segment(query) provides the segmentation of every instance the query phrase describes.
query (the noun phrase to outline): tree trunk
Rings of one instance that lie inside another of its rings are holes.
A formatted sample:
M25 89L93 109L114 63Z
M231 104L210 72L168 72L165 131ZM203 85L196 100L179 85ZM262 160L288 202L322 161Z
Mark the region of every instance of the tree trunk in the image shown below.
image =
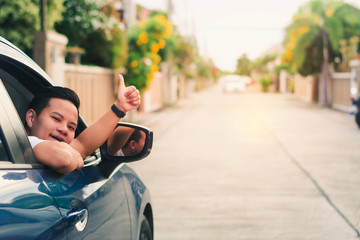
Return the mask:
M329 69L328 48L328 40L327 35L324 29L322 29L323 49L323 62L321 76L320 80L319 97L319 101L320 105L325 106L330 106L331 103L330 98L330 86Z

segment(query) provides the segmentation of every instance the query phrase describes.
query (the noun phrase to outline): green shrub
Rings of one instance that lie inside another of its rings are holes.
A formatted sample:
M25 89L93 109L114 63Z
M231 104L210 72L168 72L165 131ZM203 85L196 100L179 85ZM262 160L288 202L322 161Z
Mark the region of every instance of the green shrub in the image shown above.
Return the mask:
M265 92L267 92L269 87L271 86L273 82L271 77L268 75L264 76L261 77L259 82L260 82L262 89Z

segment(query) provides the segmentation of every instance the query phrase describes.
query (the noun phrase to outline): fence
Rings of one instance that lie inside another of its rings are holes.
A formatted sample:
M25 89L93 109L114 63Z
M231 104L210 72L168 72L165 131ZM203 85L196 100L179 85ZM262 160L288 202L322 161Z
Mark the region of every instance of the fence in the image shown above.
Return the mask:
M351 73L331 73L331 102L332 108L337 109L343 111L348 111L349 106L351 105L350 96L350 83ZM298 75L294 77L295 89L294 93L301 99L307 102L316 102L318 99L318 82L315 76L311 76L303 77Z
M71 64L65 64L65 76L64 85L74 90L79 96L81 100L80 113L88 124L92 123L106 112L115 101L114 84L114 79L115 75L114 71L105 68L90 66L75 65Z
M351 106L350 95L350 84L351 74L349 73L333 73L331 74L332 82L332 107L336 109L344 111L348 111L350 104Z
M316 77L311 75L307 76L308 77L303 77L300 75L296 75L294 78L294 85L295 85L294 89L294 93L302 99L307 102L312 102L316 101L317 95L317 84Z
M79 96L81 100L80 113L84 119L88 124L92 123L104 114L108 110L115 100L117 89L117 71L95 66L87 66L75 64L65 64L65 51L67 42L67 38L63 35L57 33L46 31L46 32L37 32L35 42L35 59L54 81L56 85L69 87L75 91ZM177 76L172 75L171 67L171 63L163 63L161 67L162 73L158 73L147 90L143 93L141 109L148 112L157 110L161 108L165 105L172 105L179 99L189 94L194 91L195 85L193 80L189 81L185 79L181 79ZM125 119L127 121L134 116L134 114L128 114Z
M92 123L104 114L110 107L116 99L118 85L117 76L117 72L110 69L100 67L69 64L65 64L65 75L64 86L71 88L78 94L81 100L80 114L88 124ZM161 72L158 72L147 90L142 93L142 104L140 108L144 111L147 112L155 111L162 108L165 102L164 97L171 97L171 96L165 87L169 86L178 87L173 83L167 83L167 80ZM126 115L127 121L132 121L137 117L132 114ZM165 93L170 96L164 96ZM176 101L176 99L172 99L172 101Z
M154 78L148 90L144 92L142 98L142 103L143 101L142 107L145 112L149 112L157 110L161 108L162 107L163 99L163 93L162 95L163 90L163 86L162 82L164 81L164 78L162 73L156 73Z

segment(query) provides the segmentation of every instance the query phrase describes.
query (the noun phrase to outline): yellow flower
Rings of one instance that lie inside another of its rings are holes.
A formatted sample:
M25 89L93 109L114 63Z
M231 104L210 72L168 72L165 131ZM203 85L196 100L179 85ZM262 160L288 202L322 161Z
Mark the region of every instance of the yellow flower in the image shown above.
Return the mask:
M167 20L165 16L161 15L157 16L156 15L156 20L160 22L160 23L164 25L165 24Z
M288 51L285 52L285 55L287 60L291 60L292 58L292 52L288 50Z
M146 24L146 21L145 20L141 20L139 24L140 28L144 28Z
M132 61L130 64L131 67L134 68L138 66L138 65L137 61Z
M160 40L158 44L159 48L162 49L165 47L166 42L164 40Z
M308 26L304 26L300 28L300 34L303 34L309 31L310 30Z
M161 32L161 36L166 39L169 38L172 33L173 26L171 22L164 16L156 16L155 19L159 24L159 29ZM157 38L159 37L154 37Z
M154 64L158 64L161 60L161 58L158 54L154 54L153 53L152 58Z
M159 67L156 65L152 65L151 68L151 72L152 74L159 71Z
M287 44L287 46L286 46L284 55L282 57L282 63L288 63L292 61L293 56L292 52L293 46L293 44Z
M153 74L147 74L147 78L148 80L152 80L153 78Z
M151 47L151 49L150 49L152 53L157 53L159 50L159 46L157 44L153 44Z
M334 10L332 9L328 9L325 14L328 18L329 17L333 16Z
M147 34L148 36L147 32L144 32L139 35L139 40L143 43L147 43L148 41Z
M166 29L164 33L164 38L166 38L166 39L170 37L172 33L173 29L173 26L170 21L167 21L165 25Z
M290 41L291 43L296 42L298 38L302 35L306 33L310 30L308 26L303 26L297 29L293 29L295 30L291 31L290 37Z

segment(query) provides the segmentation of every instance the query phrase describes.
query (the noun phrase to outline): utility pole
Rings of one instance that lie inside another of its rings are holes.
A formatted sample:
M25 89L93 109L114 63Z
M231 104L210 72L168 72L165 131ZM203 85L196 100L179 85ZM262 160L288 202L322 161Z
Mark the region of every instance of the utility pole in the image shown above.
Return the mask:
M166 72L166 79L163 80L165 84L166 88L163 89L166 90L162 92L163 99L165 99L165 104L168 105L172 104L173 95L172 88L173 84L172 80L173 74L173 69L172 64L173 66L173 61L170 57L165 64L164 62L163 66L165 66ZM167 7L168 19L171 23L173 21L172 17L174 10L174 8L172 0L167 0Z
M46 31L47 20L46 16L47 14L47 0L40 0L40 13L41 27L41 31L44 32Z
M39 0L40 7L39 5L40 10L39 13L41 22L41 26L40 31L36 31L35 34L34 39L33 58L38 64L53 80L57 85L63 85L65 77L64 73L65 59L66 46L68 42L66 36L47 30L47 0Z
M325 32L324 20L322 20L321 23L322 26L321 31L323 43L323 63L321 75L320 84L320 96L319 94L320 104L323 106L329 106L330 104L330 94L329 77L329 66L328 45L328 37L326 31Z
M170 20L172 20L172 15L174 11L174 6L172 0L168 0L167 3L167 9L168 15Z

